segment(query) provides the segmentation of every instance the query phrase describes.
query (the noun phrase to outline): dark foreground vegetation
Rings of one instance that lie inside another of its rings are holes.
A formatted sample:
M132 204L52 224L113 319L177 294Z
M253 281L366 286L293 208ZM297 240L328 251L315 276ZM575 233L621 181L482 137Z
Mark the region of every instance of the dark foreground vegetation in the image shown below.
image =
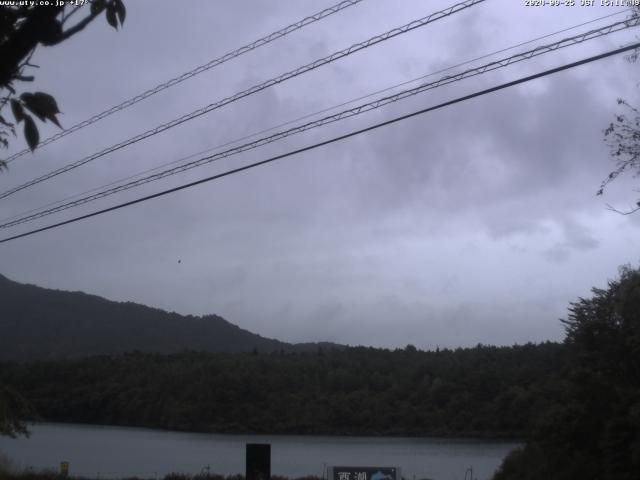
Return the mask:
M525 480L542 479L563 480L586 479L611 480L637 480L640 476L640 270L622 269L619 280L610 282L606 290L594 289L592 299L582 299L572 304L569 317L565 323L567 333L565 343L569 356L565 375L566 389L560 402L538 415L529 434L529 440L525 446L509 455L494 480Z
M0 469L0 480L60 480L67 477L71 480L95 480L95 477L85 477L77 476L61 477L59 473L53 472L27 472L13 473ZM117 480L245 480L245 475L233 475L227 476L215 474L200 474L192 475L186 474L172 473L164 476L151 478L141 477L123 477ZM271 480L321 480L320 477L310 476L289 479L289 477L271 476Z
M38 412L41 420L136 426L208 432L293 433L320 434L523 436L541 411L546 411L561 400L566 385L562 373L566 360L566 349L560 344L546 343L502 348L484 346L468 349L421 352L412 347L394 351L366 348L318 350L314 353L281 353L217 354L188 352L171 355L140 353L72 360L0 365L0 381L14 386Z

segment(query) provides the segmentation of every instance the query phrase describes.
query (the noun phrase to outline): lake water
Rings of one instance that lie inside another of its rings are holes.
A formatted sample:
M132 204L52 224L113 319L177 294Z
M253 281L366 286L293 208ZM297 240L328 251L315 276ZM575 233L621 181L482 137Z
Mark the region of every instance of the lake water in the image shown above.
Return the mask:
M426 478L437 480L465 480L465 471L472 466L474 479L483 480L489 479L507 453L519 444L515 443L472 440L451 440L432 438L399 438L196 434L137 428L44 423L31 426L32 436L28 439L11 439L0 436L0 451L5 454L19 467L39 469L58 469L61 461L70 462L70 474L98 478L115 478L135 475L147 478L155 478L171 472L198 473L208 466L211 472L226 474L245 473L245 443L270 443L272 455L272 474L292 477L310 475L322 476L327 465L400 467L402 476L410 480Z

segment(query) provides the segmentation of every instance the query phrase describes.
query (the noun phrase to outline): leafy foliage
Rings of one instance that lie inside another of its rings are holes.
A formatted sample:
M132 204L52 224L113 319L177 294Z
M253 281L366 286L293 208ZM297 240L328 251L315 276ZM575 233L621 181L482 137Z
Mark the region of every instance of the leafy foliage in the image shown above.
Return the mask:
M14 438L19 435L28 435L28 431L23 421L26 417L33 417L34 413L25 399L16 391L12 388L5 385L0 384L0 435L6 435Z
M15 125L24 122L23 134L30 149L34 150L39 142L39 132L35 121L28 111L43 122L48 120L62 128L56 116L60 112L54 99L51 95L41 92L25 92L16 98L15 82L29 82L34 80L34 76L23 74L26 69L36 67L29 62L36 48L40 45L50 46L59 44L80 32L104 11L108 23L116 29L123 25L126 15L126 9L122 0L92 0L87 14L73 25L69 25L69 20L78 10L87 11L85 7L72 5L72 2L57 2L63 5L38 6L36 2L15 2L15 5L4 5L0 6L0 79L0 113L10 104L15 123L0 115L0 144L8 149L10 136L15 136ZM0 168L6 168L6 162L0 160Z
M559 479L596 478L606 480L636 480L640 466L640 271L626 267L621 269L619 279L609 282L607 289L593 289L593 296L588 299L580 299L571 306L569 318L565 321L567 335L565 341L570 354L566 400L549 411L540 419L525 448L509 456L494 480L546 478Z
M630 105L626 100L619 98L618 105L622 106L626 111L615 116L615 120L604 131L605 140L608 144L611 156L616 163L616 167L605 179L598 190L596 195L602 195L609 184L625 172L633 172L636 177L640 174L640 113L637 108ZM640 210L640 199L636 199L636 207L626 211L621 211L609 206L610 210L627 215ZM636 63L640 55L640 49L636 49L626 59L632 63ZM631 8L631 18L638 18L640 14L640 6L636 5Z
M626 113L620 113L616 115L615 119L605 131L605 138L608 143L611 155L616 164L616 168L612 171L602 183L596 194L602 195L607 185L626 172L633 172L636 177L640 175L640 112L626 101L622 99L618 99L618 104L626 109ZM636 207L626 212L619 212L628 214L640 210L640 198L636 202Z

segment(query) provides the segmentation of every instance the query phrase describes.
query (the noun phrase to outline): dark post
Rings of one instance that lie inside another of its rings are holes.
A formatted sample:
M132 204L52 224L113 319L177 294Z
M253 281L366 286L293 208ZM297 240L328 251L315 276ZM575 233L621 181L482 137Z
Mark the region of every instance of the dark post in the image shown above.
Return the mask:
M271 444L246 444L246 480L270 480L271 476L270 466L271 454Z

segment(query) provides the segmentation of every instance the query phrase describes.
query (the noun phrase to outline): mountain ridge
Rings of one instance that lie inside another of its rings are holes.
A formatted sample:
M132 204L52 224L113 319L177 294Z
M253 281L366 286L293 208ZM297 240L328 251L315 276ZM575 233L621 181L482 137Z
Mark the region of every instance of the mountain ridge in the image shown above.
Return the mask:
M18 283L0 274L0 361L25 361L76 358L98 355L114 355L134 351L149 353L175 353L187 350L221 353L292 351L309 351L324 347L339 346L331 343L309 343L293 344L262 336L244 329L215 314L199 316L184 315L129 301L120 302L80 291L69 291L45 288L30 284Z

